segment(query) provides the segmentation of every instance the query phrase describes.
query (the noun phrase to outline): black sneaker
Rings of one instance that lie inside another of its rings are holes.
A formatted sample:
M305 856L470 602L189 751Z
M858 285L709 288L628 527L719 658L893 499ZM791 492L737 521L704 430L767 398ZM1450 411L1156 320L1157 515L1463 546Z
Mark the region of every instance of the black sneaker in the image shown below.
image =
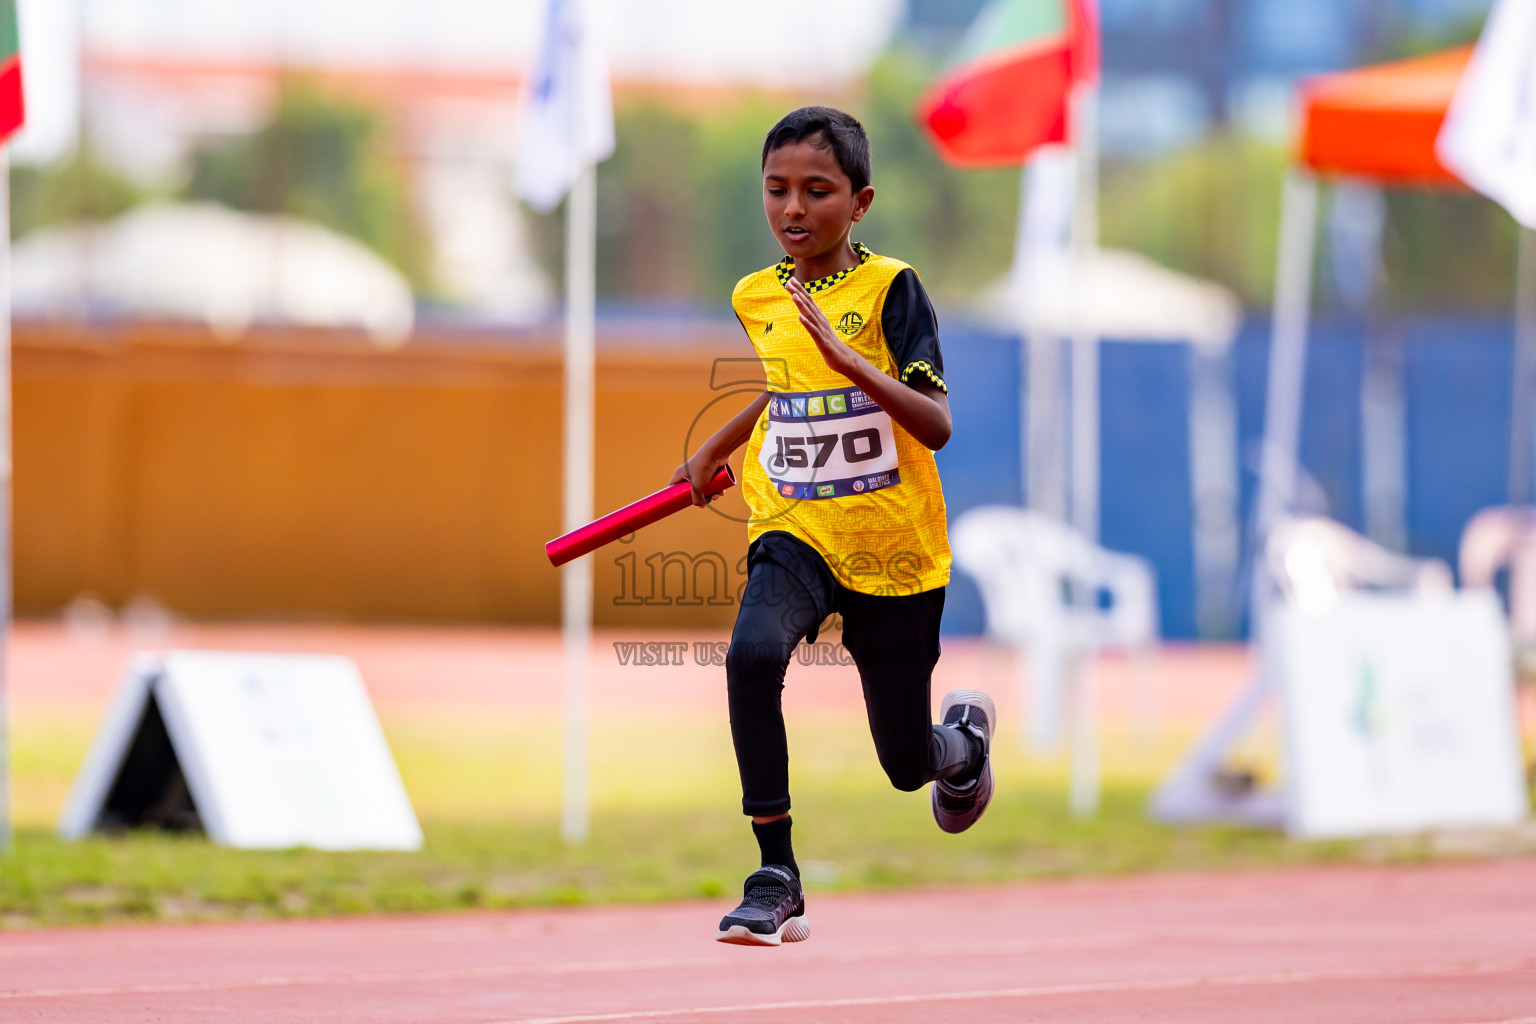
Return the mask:
M990 697L978 691L956 690L946 694L941 705L940 716L942 725L966 728L983 743L983 759L979 771L935 781L931 789L931 807L939 828L948 833L960 833L972 826L986 809L993 792L993 774L989 756L990 742L996 719L995 707Z
M745 880L743 903L722 919L717 936L718 941L736 944L777 946L783 941L796 942L808 938L809 932L800 880L786 867L771 865L760 868Z

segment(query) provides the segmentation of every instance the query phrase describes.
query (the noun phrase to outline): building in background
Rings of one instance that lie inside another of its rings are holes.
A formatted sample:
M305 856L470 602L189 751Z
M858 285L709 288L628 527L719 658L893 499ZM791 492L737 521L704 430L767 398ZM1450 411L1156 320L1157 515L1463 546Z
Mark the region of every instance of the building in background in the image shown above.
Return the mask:
M1474 39L1491 0L1101 0L1105 73L1103 101L1106 150L1113 154L1147 154L1170 149L1232 124L1264 136L1282 138L1289 125L1289 91L1299 76L1355 65L1413 48L1416 40L1439 41L1450 35Z
M383 252L437 310L492 323L528 323L551 309L559 236L517 207L508 184L521 69L532 46L536 5L486 0L335 0L303 6L291 0L21 0L32 94L50 98L35 113L17 158L55 164L83 141L105 169L128 176L145 198L171 198L184 188L194 152L256 134L269 124L287 83L299 80L375 113L418 238ZM1013 203L1016 188L936 178L909 127L902 90L921 87L985 0L860 0L814 9L820 31L804 33L797 18L760 19L750 7L699 0L606 3L620 113L618 158L604 171L600 292L610 298L717 307L730 283L709 267L750 265L772 257L756 246L757 216L744 201L753 136L776 109L812 99L849 105L869 121L885 176L881 207L868 225L870 240L955 273L934 283L941 298L964 300L973 269L951 235L964 233L968 248L1005 255L1008 240L967 219L966 211ZM1284 139L1295 77L1474 31L1488 0L1100 0L1106 48L1102 122L1106 159L1137 164L1172 157L1218 135ZM1244 236L1243 253L1269 252L1268 227L1236 225L1218 184L1132 182L1118 201L1113 173L1106 177L1106 237L1181 270L1222 280L1254 304L1267 300L1268 267L1224 250L1223 236ZM1118 227L1116 209L1145 209L1150 197L1188 207L1187 225ZM662 154L673 146L714 148L672 161L699 165L681 184L668 181ZM1260 167L1227 190L1270 192ZM918 227L907 234L888 218L898 205ZM667 188L691 194L691 214L667 199ZM83 211L97 220L122 211Z
M66 157L82 140L102 162L153 193L174 190L187 178L191 157L200 147L255 133L271 120L286 81L298 80L377 112L432 253L421 284L432 297L478 318L505 323L527 322L545 314L552 300L550 282L533 257L527 222L511 195L509 179L521 74L537 32L536 5L486 0L445 0L429 5L401 0L331 0L323 5L236 0L31 0L23 3L28 28L43 56L34 66L58 101L48 106L24 155L42 163ZM621 97L666 97L669 103L706 106L739 93L810 85L844 90L886 46L902 15L901 0L855 0L817 14L824 31L806 37L789 18L764 26L751 9L700 0L655 0L647 4L608 3L609 42Z

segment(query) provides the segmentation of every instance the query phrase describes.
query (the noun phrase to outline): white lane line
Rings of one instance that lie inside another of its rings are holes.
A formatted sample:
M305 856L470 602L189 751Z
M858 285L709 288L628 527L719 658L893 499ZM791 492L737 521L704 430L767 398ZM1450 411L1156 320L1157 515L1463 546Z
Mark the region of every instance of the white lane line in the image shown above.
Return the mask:
M56 956L93 957L122 952L151 956L184 951L204 952L225 948L247 954L254 949L292 950L300 946L354 945L369 938L377 930L349 927L333 918L308 921L262 922L253 926L253 934L238 934L238 927L222 923L191 922L180 925L116 926L116 938L104 942L101 932L81 931L81 941L29 942L0 930L0 959ZM1401 938L1411 932L1442 931L1449 928L1468 928L1479 933L1505 930L1504 921L1525 925L1532 919L1525 910L1501 910L1416 918L1411 916L1375 924L1173 926L1135 933L1137 941L1156 944L1182 940L1242 941L1282 941L1293 938L1311 941L1327 938L1363 940ZM494 922L472 927L436 926L411 935L411 944L494 944L500 949L510 942L537 942L544 938L520 927ZM1117 942L1124 933L1088 934L1049 942L1099 942L1103 936L1114 936ZM199 934L206 928L216 934Z
M711 956L509 964L457 968L261 976L224 980L0 990L0 1001L41 1000L87 997L203 993L207 992L396 983L417 983L537 975L604 974L666 970L708 970L739 966L740 958L718 954ZM1237 926L1026 939L992 943L979 953L986 956L1007 956L1036 953L1115 950L1180 942L1265 942L1384 939L1402 938L1401 928L1376 926L1308 927ZM837 951L816 950L813 959L819 963L852 964L883 960L906 960L955 955L954 943L921 945L889 945ZM1487 924L1488 915L1462 915L1418 924L1422 929L1457 922Z
M77 932L84 941L29 942L0 930L0 959L56 956L93 957L122 952L150 956L185 951L204 952L221 948L247 953L257 948L291 950L299 946L355 945L377 931L332 918L309 921L261 922L253 926L253 934L238 934L238 927L223 923L190 922L179 925L115 926L116 937L103 942L103 932ZM1407 917L1370 925L1240 925L1171 927L1136 933L1136 941L1157 944L1181 940L1241 941L1282 941L1293 938L1311 941L1327 938L1360 940L1402 938L1405 934L1465 927L1480 932L1502 931L1505 918L1524 925L1531 920L1527 911L1503 910L1444 915L1428 918ZM411 944L494 944L499 948L510 942L540 941L542 936L529 933L520 923L491 922L471 927L436 926L411 934ZM1089 934L1049 942L1097 942L1108 935L1118 942L1125 933ZM206 928L214 934L200 934Z
M300 976L274 976L220 981L29 989L0 992L0 1000L38 1000L80 997L174 994L334 985L367 985L394 982L429 982L526 975L566 974L701 968L719 966L726 961L676 958L668 959L603 962L577 962L389 972L362 972Z
M428 970L385 971L263 977L222 981L148 983L131 985L63 987L0 991L0 1000L53 999L77 996L143 995L189 993L229 990L402 982L424 982L532 975L594 974L728 968L741 965L740 958L723 951L712 956L519 964ZM1027 940L991 944L986 955L1008 955L1053 951L1085 951L1119 949L1145 944L1152 937L1140 933ZM955 955L954 944L924 946L887 946L848 951L818 952L813 959L822 963L846 963Z
M1163 980L1085 983L970 991L771 1002L705 1007L681 1007L495 1021L488 1024L596 1024L600 1022L789 1011L810 1009L920 1004L924 1003L1035 998L1078 995L1173 991L1203 988L1230 988L1291 985L1338 981L1409 980L1423 978L1477 976L1527 971L1536 968L1536 961L1524 960L1429 966L1396 970L1349 970L1196 977Z

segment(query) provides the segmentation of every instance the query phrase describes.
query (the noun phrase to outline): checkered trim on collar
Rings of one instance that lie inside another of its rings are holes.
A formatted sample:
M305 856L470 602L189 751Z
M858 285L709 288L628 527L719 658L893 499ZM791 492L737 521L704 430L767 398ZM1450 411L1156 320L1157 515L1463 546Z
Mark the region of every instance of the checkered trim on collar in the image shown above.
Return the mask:
M852 247L859 259L857 266L844 269L826 277L804 284L807 291L813 293L831 288L845 280L850 274L876 255L860 242L853 242ZM786 256L775 268L775 273L781 286L787 286L794 273L794 262L792 257Z
M920 373L943 392L947 394L947 387L945 383L935 372L933 368L927 361L919 360L910 363L901 371L900 379L903 383L907 383L914 372Z

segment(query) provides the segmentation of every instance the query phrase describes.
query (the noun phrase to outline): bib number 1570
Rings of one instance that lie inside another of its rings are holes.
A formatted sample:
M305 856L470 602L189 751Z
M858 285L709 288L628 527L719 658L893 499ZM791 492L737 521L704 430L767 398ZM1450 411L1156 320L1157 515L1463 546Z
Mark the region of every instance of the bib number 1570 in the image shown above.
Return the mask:
M840 445L843 460L851 465L881 458L883 451L879 430L868 428L839 434L835 433L799 437L774 434L777 450L770 460L773 470L780 471L795 468L823 468ZM807 448L814 448L814 455Z

